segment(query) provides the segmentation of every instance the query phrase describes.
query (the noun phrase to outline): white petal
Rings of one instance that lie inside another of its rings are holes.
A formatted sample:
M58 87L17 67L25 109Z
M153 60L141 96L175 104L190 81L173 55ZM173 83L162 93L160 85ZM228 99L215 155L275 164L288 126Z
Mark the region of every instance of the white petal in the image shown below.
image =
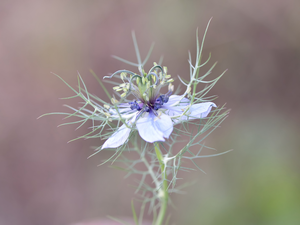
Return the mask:
M182 117L173 118L174 123L176 124L180 122L181 121L207 117L207 116L210 112L212 107L216 107L216 105L212 102L204 102L206 103L201 103L192 105L188 111L186 115L180 116ZM171 117L174 117L182 115L183 112L186 108L186 106L185 106L177 105L179 106L166 107L166 109L168 109L165 113Z
M113 133L111 137L106 140L101 149L108 148L116 148L124 144L127 139L128 139L131 129L129 128L124 124L114 133Z
M185 106L189 104L190 101L186 98L183 98L183 96L177 95L171 95L169 98L168 102L166 104L165 102L163 106L168 107L172 106L174 104L179 101L180 101L179 105Z
M145 116L139 119L136 124L138 131L141 137L146 141L152 143L159 141L165 141L164 137L165 138L169 138L169 137L173 130L173 125L172 121L168 115L162 114L161 115L157 117L152 113L147 113L149 114L145 114Z
M181 115L186 107L187 106L171 106L165 107L164 104L162 108L164 109L168 109L167 110L165 113L170 116L176 116Z
M147 113L149 114L145 114L144 117L141 118L137 120L136 126L138 130L140 136L146 141L152 143L158 141L164 141L163 134L163 133L154 126L154 121L155 115L151 113Z
M163 113L162 114L154 119L154 124L157 128L159 130L163 133L163 137L168 138L170 138L169 137L173 130L173 124L171 118L167 115Z
M189 113L190 111L189 118L187 119L191 119L202 118L207 117L207 116L210 112L212 107L218 107L212 102L204 102L206 103L201 103L192 105L190 108Z

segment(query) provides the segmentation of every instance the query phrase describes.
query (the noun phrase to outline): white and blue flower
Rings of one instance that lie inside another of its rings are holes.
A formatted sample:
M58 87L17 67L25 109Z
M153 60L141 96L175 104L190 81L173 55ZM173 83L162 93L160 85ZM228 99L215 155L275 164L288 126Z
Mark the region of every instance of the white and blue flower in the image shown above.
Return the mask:
M183 121L204 118L209 114L212 108L217 106L212 102L207 102L195 104L191 104L190 100L181 95L171 95L173 89L173 85L169 84L169 90L167 94L159 94L160 90L164 83L164 81L156 87L156 85L151 85L148 79L143 78L143 82L137 82L137 86L131 83L130 84L132 94L138 99L127 103L121 103L117 105L117 110L110 108L109 112L112 118L115 119L122 117L126 122L115 131L105 142L102 147L102 149L107 148L116 148L124 144L128 139L130 134L133 130L137 130L141 138L147 142L151 143L158 142L162 142L169 138L173 130L173 126ZM125 86L129 86L127 82L127 85L122 85L123 90ZM125 91L127 95L127 89Z

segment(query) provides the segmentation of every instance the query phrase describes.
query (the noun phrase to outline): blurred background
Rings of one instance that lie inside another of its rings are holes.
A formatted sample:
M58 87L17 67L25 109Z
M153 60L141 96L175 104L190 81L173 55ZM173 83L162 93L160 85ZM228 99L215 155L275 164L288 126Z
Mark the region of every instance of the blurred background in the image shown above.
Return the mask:
M209 94L220 96L216 101L217 105L226 104L232 111L221 127L211 134L205 143L221 152L234 148L230 153L217 157L201 159L197 161L206 174L199 171L182 174L186 182L198 182L185 189L186 194L171 196L174 207L169 208L172 215L171 224L208 225L224 224L239 225L300 224L300 183L299 144L300 106L299 102L300 66L300 2L291 0L225 0L221 1L213 0L159 0L146 1L128 0L124 1L110 0L29 0L23 1L0 0L0 171L0 225L61 225L104 218L108 215L121 218L131 217L130 201L135 196L131 178L124 180L124 173L110 168L108 164L96 167L107 154L103 153L87 159L93 152L91 146L101 144L101 140L82 140L66 143L72 139L87 132L88 125L75 131L76 126L56 127L63 122L61 116L49 116L36 120L43 113L67 111L63 104L77 106L78 100L59 100L72 94L71 90L50 72L58 74L75 88L77 84L77 71L81 74L90 92L107 100L106 95L88 70L92 68L100 78L119 69L136 69L112 58L113 54L132 61L136 60L130 31L135 30L142 57L146 55L151 43L155 41L155 47L146 70L163 55L165 65L174 77L178 75L185 77L189 74L188 50L195 56L197 27L201 38L209 18L213 17L207 36L204 52L205 59L211 51L213 61L219 62L211 77L216 77L226 69L229 70Z

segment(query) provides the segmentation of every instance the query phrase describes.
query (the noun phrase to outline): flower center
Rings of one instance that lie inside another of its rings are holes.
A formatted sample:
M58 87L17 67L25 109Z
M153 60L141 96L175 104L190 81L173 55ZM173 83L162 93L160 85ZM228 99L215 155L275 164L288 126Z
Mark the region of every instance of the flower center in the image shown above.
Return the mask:
M167 103L169 99L169 97L171 93L168 93L164 95L161 95L153 101L149 101L145 103L138 103L136 100L132 102L129 102L129 103L131 110L137 109L135 110L140 111L144 108L145 113L146 112L150 112L151 110L155 110L155 111L162 107L164 103Z

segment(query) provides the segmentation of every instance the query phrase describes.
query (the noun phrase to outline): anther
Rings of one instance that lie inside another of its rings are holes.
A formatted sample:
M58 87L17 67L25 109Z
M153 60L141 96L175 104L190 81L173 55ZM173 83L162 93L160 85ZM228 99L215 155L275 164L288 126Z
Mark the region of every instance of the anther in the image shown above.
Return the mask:
M147 104L144 109L145 112L150 112L150 108Z
M137 104L136 100L133 102L129 102L131 110L134 110L135 109L139 111L142 109L138 103Z

